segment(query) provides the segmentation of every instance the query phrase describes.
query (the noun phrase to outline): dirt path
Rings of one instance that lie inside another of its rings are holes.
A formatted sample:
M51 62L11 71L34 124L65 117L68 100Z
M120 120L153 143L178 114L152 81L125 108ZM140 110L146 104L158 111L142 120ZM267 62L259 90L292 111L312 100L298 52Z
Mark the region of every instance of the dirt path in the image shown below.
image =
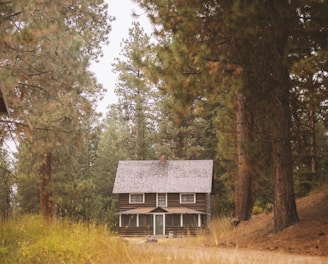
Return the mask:
M139 244L138 246L144 248L141 250L149 250L154 254L159 253L167 255L169 260L170 258L174 264L174 259L180 258L192 260L195 263L202 263L202 262L235 264L239 263L246 264L264 264L262 263L271 264L328 264L328 257L310 256L271 252L269 251L260 251L241 249L212 248L202 247L169 247L159 244Z
M264 251L243 250L239 249L234 250L232 249L220 249L188 248L177 250L174 253L179 256L187 256L189 257L194 255L195 259L204 260L218 261L230 263L257 264L261 264L265 263L270 264L289 264L293 263L302 264L328 264L328 258L296 255L293 255L281 253L275 253Z

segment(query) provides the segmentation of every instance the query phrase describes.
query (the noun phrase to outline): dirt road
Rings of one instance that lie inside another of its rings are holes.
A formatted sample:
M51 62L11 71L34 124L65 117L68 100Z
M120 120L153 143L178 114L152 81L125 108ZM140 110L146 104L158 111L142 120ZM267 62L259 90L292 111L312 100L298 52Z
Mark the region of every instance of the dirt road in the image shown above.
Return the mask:
M169 258L174 264L174 260L179 258L188 259L195 263L208 263L247 264L264 264L262 263L271 264L328 264L328 257L307 256L273 252L265 251L258 251L242 249L231 249L207 247L193 247L187 246L173 247L155 243L153 244L143 244L135 245L143 250L151 251L153 255L158 253L167 255L168 260Z
M296 255L292 255L283 253L273 253L266 251L257 251L241 249L235 249L205 248L181 248L173 251L175 255L180 256L186 256L190 257L193 256L197 259L202 260L213 260L213 263L220 261L224 263L231 263L254 264L261 264L265 263L270 264L323 264L328 264L328 258Z

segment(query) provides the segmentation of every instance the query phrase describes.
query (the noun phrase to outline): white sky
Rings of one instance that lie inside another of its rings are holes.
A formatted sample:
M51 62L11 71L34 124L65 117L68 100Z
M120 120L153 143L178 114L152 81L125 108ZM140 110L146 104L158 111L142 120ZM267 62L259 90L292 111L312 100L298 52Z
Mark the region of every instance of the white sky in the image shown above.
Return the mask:
M92 72L94 72L98 80L107 91L103 100L99 104L96 110L105 114L109 105L116 102L115 93L114 95L115 84L117 76L112 71L112 63L114 63L114 59L118 57L121 50L120 45L123 39L127 39L129 30L132 26L132 22L135 21L139 22L144 31L149 35L152 31L152 27L144 11L139 8L132 0L105 0L108 4L109 14L115 18L115 21L111 22L112 30L109 36L110 45L103 47L104 56L100 59L98 63L92 63L90 68ZM141 16L137 18L132 16L133 11Z

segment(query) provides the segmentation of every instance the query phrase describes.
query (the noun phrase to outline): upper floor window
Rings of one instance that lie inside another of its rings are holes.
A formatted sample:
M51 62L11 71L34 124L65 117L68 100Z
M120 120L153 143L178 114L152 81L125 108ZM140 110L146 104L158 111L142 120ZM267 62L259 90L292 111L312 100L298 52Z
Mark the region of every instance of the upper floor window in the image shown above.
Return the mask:
M167 197L166 193L157 193L157 206L160 207L167 207Z
M144 203L144 194L142 193L133 193L129 195L129 203Z
M181 193L180 196L180 203L195 203L196 201L196 197L195 193Z

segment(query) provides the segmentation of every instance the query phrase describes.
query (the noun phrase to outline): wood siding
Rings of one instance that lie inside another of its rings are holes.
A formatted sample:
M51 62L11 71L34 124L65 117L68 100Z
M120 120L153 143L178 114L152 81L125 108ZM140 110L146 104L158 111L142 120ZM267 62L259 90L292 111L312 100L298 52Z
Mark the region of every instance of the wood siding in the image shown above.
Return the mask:
M144 207L156 207L156 194L154 193L146 193L144 203L139 203L141 204L136 203L130 204L129 201L129 194L125 193L123 194L119 194L119 211L123 211L131 209L139 208Z
M167 206L170 207L184 207L196 210L203 212L206 212L206 194L204 193L197 193L196 196L196 203L180 203L180 194L178 193L169 193L167 198L168 202Z
M176 237L189 236L193 236L198 235L205 231L206 230L202 227L187 227L189 228L183 227L166 227L165 230L165 235L167 236L172 232L173 236ZM153 227L128 227L124 226L126 227L120 227L119 230L119 234L122 236L152 236L153 234Z
M149 236L153 235L153 227L129 227L125 226L123 227L119 227L119 234L123 236Z
M180 194L178 193L168 193L167 196L167 207L184 207L196 210L203 212L206 212L206 194L204 193L197 193L196 196L196 203L186 203L180 204ZM156 207L156 193L146 193L145 195L145 199L144 203L136 204L137 203L131 204L129 202L129 194L125 193L123 194L119 194L119 211L125 211L131 209L139 208L144 207Z

